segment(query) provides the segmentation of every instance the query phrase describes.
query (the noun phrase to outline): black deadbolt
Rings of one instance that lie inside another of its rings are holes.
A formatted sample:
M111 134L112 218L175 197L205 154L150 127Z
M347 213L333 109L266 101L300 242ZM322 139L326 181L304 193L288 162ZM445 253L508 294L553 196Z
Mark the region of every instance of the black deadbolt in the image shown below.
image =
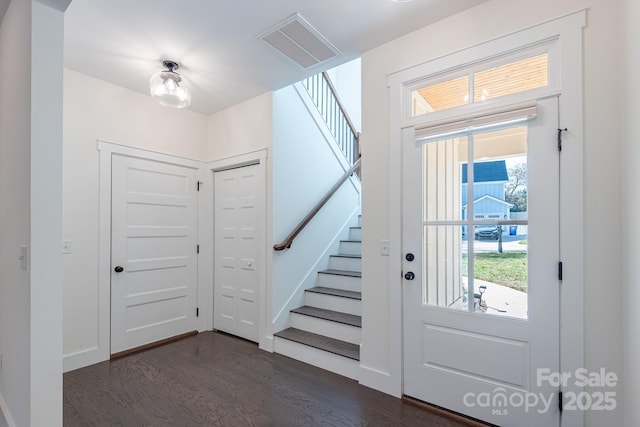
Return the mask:
M407 261L411 262L411 260L412 262L415 258L414 254L410 253L407 253L405 257Z
M415 276L415 274L413 272L409 271L404 276L405 279L408 280L414 280Z
M114 269L114 270L116 273L120 273L124 271L124 268L121 266L116 266Z

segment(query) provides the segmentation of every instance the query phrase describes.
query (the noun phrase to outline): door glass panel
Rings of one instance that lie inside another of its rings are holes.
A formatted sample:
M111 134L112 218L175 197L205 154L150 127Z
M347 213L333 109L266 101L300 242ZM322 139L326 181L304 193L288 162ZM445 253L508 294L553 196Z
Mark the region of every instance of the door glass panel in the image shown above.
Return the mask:
M491 314L522 318L527 318L527 286L528 282L527 223L527 127L523 126L474 135L472 139L474 144L473 217L474 240L473 263L474 292L481 295L479 307L482 312Z
M528 265L527 243L528 239L527 148L527 126L469 135L468 137L423 144L423 209L424 227L423 303L445 308L527 319ZM475 160L470 164L467 160L470 156Z
M525 231L514 231L515 235L510 232L511 227L520 228L527 226L509 226L492 225L482 227L480 235L474 242L473 264L474 290L476 305L474 309L478 312L527 319L527 296L528 256L526 238L516 233L525 233ZM501 238L494 237L494 232L501 233ZM484 231L491 230L491 234Z
M536 88L547 86L549 83L548 53L543 54L506 64L483 71L474 74L474 102L478 102L498 97L515 93L522 92Z
M426 86L412 91L412 116L416 116L436 111L452 108L463 105L468 104L470 100L469 91L469 76L465 76L443 82Z

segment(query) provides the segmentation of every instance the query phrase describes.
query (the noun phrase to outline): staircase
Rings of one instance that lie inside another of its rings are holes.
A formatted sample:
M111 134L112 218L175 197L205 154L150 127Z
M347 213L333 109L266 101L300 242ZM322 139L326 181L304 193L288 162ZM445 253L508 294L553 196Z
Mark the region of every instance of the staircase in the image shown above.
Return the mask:
M290 311L290 327L275 334L275 352L342 375L357 380L359 367L361 335L361 230L359 217L358 226L350 228L349 240L341 240L338 254L330 256L328 269L318 272L317 286L305 291L305 305Z

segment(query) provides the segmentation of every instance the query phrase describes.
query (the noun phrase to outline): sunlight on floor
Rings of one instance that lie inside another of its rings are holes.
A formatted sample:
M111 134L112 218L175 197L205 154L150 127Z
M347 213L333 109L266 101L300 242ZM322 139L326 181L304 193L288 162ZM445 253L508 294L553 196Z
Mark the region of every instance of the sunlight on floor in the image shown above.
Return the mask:
M476 289L476 293L480 286L486 286L486 290L483 294L484 307L476 303L476 312L523 319L527 319L527 294L523 292L516 290L491 282L475 279L474 281ZM467 310L467 304L461 297L449 307L460 310Z

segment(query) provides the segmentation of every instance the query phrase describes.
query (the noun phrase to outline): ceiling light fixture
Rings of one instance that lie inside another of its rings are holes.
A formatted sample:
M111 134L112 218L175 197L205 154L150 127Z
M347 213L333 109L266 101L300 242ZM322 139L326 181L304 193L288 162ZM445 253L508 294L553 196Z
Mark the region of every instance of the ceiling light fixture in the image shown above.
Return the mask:
M150 79L150 91L152 98L160 104L164 106L176 108L185 108L189 106L191 102L191 91L188 83L183 76L175 71L179 69L179 65L175 62L170 60L165 60L161 63L167 69L153 74Z

